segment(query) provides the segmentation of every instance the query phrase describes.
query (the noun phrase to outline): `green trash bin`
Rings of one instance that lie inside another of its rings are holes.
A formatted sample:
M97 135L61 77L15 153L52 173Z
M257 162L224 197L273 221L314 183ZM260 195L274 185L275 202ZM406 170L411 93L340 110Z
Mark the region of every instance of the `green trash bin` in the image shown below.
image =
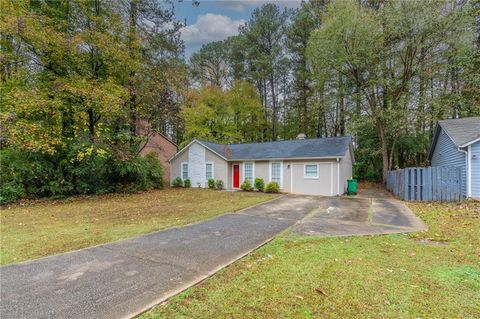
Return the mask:
M350 179L348 180L347 181L347 194L350 195L356 195L357 193L357 179Z

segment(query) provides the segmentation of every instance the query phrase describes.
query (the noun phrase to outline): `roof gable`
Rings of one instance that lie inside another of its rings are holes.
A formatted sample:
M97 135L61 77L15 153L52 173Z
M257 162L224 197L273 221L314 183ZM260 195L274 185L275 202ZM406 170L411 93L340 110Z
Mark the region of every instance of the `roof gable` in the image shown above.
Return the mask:
M453 141L457 147L463 147L479 139L480 139L480 117L471 117L467 118L440 120L438 123Z
M480 141L480 117L468 117L470 118L451 119L443 120L439 120L437 123L428 156L428 159L431 160L440 134L443 131L450 139L456 147L460 148L465 147L478 141Z
M171 157L168 161L170 162L174 159L180 155L189 148L192 144L197 143L221 157L222 159L227 160L227 158L223 155L220 153L219 153L214 149L209 146L211 145L206 145L205 142L194 139L187 145L178 152ZM212 144L214 143L210 143L208 144Z

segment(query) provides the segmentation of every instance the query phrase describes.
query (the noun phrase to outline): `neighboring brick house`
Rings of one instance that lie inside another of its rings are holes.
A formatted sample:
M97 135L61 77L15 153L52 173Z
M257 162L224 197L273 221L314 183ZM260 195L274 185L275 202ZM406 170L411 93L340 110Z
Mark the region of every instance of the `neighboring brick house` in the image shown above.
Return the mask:
M146 120L139 120L137 123L137 134L146 137L146 139L143 145L141 145L140 154L142 155L146 155L152 152L156 153L164 169L164 176L165 180L170 182L170 164L168 159L178 152L178 146L170 139L166 136L159 132L151 128L150 123ZM167 181L165 185L169 184Z

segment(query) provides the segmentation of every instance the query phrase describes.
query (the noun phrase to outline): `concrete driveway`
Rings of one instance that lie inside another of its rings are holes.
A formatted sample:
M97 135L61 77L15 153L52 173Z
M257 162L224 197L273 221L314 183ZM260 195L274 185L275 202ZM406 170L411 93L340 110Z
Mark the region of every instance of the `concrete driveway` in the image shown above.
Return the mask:
M386 234L413 232L425 229L425 225L401 202L391 199L354 198L338 197L336 198L326 198L320 201L319 208L301 220L290 230L296 234L322 236L342 236L363 235Z
M126 318L137 314L200 281L270 240L277 234L289 228L292 232L310 235L347 235L414 231L423 228L423 224L400 203L390 200L357 199L286 195L278 199L235 213L225 215L200 223L166 230L135 238L0 268L0 315L1 319L12 318Z

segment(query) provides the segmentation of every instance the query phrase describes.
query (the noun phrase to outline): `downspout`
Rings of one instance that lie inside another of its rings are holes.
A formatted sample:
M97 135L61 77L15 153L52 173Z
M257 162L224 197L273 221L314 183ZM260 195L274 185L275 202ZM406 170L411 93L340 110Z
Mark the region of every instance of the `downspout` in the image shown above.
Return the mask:
M469 198L471 197L471 162L470 155L471 147L469 144L467 151L464 150L460 148L456 148L459 149L457 150L464 153L466 157L465 159L466 167L466 184L467 192L466 197Z
M340 196L340 159L341 158L337 157L337 196Z

